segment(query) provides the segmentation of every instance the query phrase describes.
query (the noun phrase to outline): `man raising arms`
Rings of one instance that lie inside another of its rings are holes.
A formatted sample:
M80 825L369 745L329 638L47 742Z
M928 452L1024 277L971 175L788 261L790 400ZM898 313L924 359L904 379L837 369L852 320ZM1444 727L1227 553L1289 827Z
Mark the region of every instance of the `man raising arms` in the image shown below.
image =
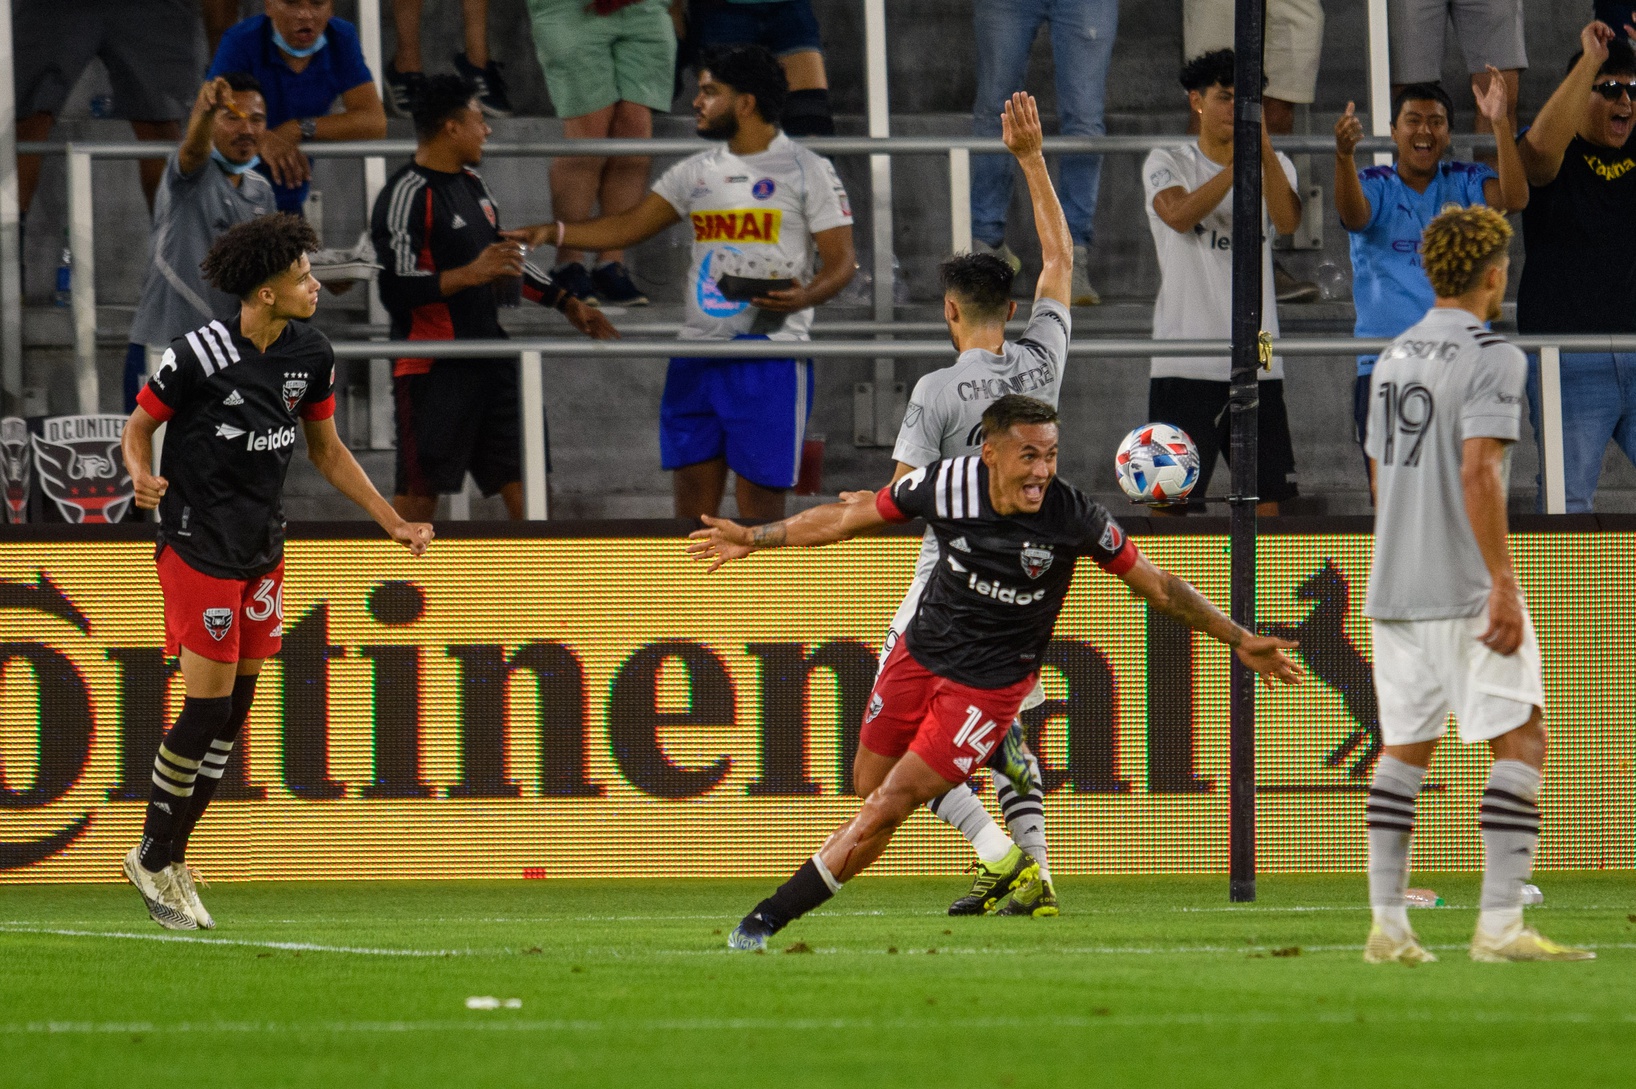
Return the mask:
M1383 751L1370 785L1367 804L1369 893L1373 920L1364 955L1365 962L1417 964L1437 959L1421 945L1408 924L1404 895L1417 797L1450 711L1456 714L1462 743L1487 742L1494 758L1478 814L1485 856L1480 915L1469 953L1477 961L1586 960L1595 953L1553 943L1522 922L1522 887L1529 875L1541 825L1538 804L1546 747L1540 650L1508 549L1506 506L1509 447L1519 436L1526 367L1524 353L1481 324L1498 318L1507 283L1510 229L1501 213L1480 205L1439 215L1427 228L1420 251L1437 300L1430 312L1383 351L1374 367L1367 445L1377 491L1374 552L1365 611L1370 616Z
M1043 257L1031 322L1015 343L1005 340L1005 324L1017 310L1010 298L1014 269L992 253L958 254L942 264L946 323L959 356L954 364L926 375L916 384L896 445L894 482L939 459L979 454L983 443L981 417L988 405L1007 392L1021 389L1054 408L1059 398L1071 325L1070 298L1075 246L1041 152L1043 135L1034 98L1019 92L1004 104L1001 136L1018 161L1027 182ZM964 784L929 803L931 811L966 837L978 855L977 875L970 890L949 907L950 914L982 914L1012 893L998 914L1048 916L1059 910L1049 871L1043 816L1043 788L1036 759L1023 743L1021 723L1013 721L989 762L1001 774L996 791L1011 837L1002 832L976 793ZM886 636L881 657L882 668L910 621L940 557L937 535L928 528L912 582ZM1043 702L1043 692L1037 685L1022 702L1023 710ZM1022 882L1018 875L1038 863L1039 878Z
M1185 581L1157 568L1140 553L1104 507L1056 477L1058 434L1056 409L1040 400L1014 394L998 398L982 415L982 455L935 461L872 495L866 492L754 530L710 516L687 549L713 570L762 548L824 546L886 524L925 518L938 538L941 558L912 619L875 681L852 774L864 805L789 880L741 921L728 939L731 949L762 950L768 937L823 903L882 854L896 829L919 807L961 785L987 760L1033 686L1080 557L1087 557L1122 580L1153 607L1235 649L1240 661L1272 682L1298 683L1305 672L1281 653L1295 644L1243 630Z
M309 457L325 478L418 557L434 536L430 524L404 522L376 490L337 434L333 419L334 355L327 338L304 321L315 312L319 288L306 256L318 243L304 219L276 213L238 224L215 241L202 265L208 283L240 299L240 310L229 322L213 321L173 341L123 431L122 450L140 508L159 510L157 568L165 605L167 652L179 656L185 691L184 708L158 748L141 842L124 857L123 873L139 890L152 918L167 929L214 928L185 863L186 843L217 785L249 713L260 668L281 647L284 522L281 493L301 419ZM160 475L152 472L154 431L168 422Z

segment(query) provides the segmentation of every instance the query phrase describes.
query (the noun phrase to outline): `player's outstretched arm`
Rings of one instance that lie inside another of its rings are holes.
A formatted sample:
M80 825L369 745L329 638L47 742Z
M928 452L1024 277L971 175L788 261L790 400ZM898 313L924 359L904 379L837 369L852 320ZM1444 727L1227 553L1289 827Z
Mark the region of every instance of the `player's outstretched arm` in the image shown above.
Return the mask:
M1051 181L1042 149L1043 133L1034 97L1024 92L1017 92L1005 103L1002 114L1002 140L1018 161L1028 186L1036 230L1041 246L1043 265L1036 289L1036 299L1049 298L1068 306L1070 297L1073 255L1073 242L1066 219Z
M725 564L760 550L783 547L815 547L834 543L886 523L876 507L875 492L847 492L839 502L812 508L784 520L755 527L746 527L730 520L708 516L702 518L707 527L690 533L687 549L690 558L710 563L709 574Z
M303 426L309 458L326 480L361 507L393 538L417 556L424 554L435 534L430 523L410 523L401 518L379 493L338 435L332 416L321 420L305 420Z
M1242 663L1260 675L1269 687L1276 681L1292 685L1302 682L1305 670L1282 652L1298 647L1295 642L1254 634L1234 622L1188 582L1156 566L1145 556L1139 556L1138 560L1121 578L1134 592L1148 601L1151 606L1192 628L1232 647Z
M636 207L624 213L563 226L561 238L558 223L546 223L500 232L501 237L526 243L533 248L545 245L587 250L595 252L622 249L648 239L680 220L680 215L670 203L656 193L650 191Z
M153 436L161 422L140 406L134 410L123 431L121 441L122 454L126 470L133 480L136 506L144 510L155 510L168 487L168 480L153 474Z

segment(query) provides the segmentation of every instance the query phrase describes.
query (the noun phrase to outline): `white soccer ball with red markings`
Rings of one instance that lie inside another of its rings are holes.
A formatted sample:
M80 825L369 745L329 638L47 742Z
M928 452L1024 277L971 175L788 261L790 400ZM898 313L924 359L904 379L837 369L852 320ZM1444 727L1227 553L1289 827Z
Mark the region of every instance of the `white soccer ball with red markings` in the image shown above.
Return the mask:
M1147 423L1131 431L1120 444L1116 457L1116 471L1120 487L1132 501L1143 504L1159 505L1177 502L1186 497L1199 478L1200 460L1197 448L1191 438L1179 428L1164 423Z

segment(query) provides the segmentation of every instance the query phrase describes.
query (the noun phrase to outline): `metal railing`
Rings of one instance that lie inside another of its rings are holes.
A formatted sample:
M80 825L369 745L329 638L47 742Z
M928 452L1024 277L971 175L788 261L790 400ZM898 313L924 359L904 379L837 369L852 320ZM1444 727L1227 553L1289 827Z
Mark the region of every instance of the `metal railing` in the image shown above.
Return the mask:
M804 357L836 359L871 359L883 351L880 341L815 341L798 344L752 340L722 341L681 340L603 341L534 338L509 340L439 342L435 348L439 359L514 357L518 360L523 442L523 477L526 518L549 518L546 473L543 361L548 358L661 358L680 357L749 358L788 357L794 350ZM1511 342L1540 355L1542 475L1548 513L1565 513L1560 373L1560 352L1636 351L1636 336L1592 336L1515 337ZM1070 340L1068 355L1083 358L1230 355L1230 343L1225 340L1155 340L1148 338ZM1344 356L1377 353L1391 342L1385 338L1307 337L1274 339L1273 351L1283 357ZM353 342L334 342L337 359L371 359L381 356L425 356L428 342ZM946 340L900 340L889 342L892 358L948 359L952 350Z

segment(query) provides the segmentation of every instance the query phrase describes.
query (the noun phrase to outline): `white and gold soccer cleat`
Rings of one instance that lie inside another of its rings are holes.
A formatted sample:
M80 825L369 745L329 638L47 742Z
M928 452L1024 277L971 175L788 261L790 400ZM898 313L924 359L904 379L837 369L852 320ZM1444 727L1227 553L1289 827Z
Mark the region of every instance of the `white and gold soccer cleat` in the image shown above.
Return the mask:
M1426 963L1435 962L1438 958L1420 944L1418 937L1411 931L1403 936L1394 936L1377 924L1372 926L1364 950L1363 958L1366 964L1400 963L1411 967Z
M1597 954L1593 950L1563 945L1547 938L1531 927L1525 926L1519 921L1497 937L1489 935L1480 927L1476 930L1470 948L1470 957L1474 962L1497 963L1521 961L1586 961L1595 959Z
M200 929L215 929L215 924L212 916L202 903L196 887L195 880L209 885L193 868L183 863L172 863L169 868L173 884Z
M199 926L176 885L168 868L155 872L148 871L139 863L140 847L133 847L123 860L122 869L127 879L135 886L142 897L152 919L167 930L194 930Z

